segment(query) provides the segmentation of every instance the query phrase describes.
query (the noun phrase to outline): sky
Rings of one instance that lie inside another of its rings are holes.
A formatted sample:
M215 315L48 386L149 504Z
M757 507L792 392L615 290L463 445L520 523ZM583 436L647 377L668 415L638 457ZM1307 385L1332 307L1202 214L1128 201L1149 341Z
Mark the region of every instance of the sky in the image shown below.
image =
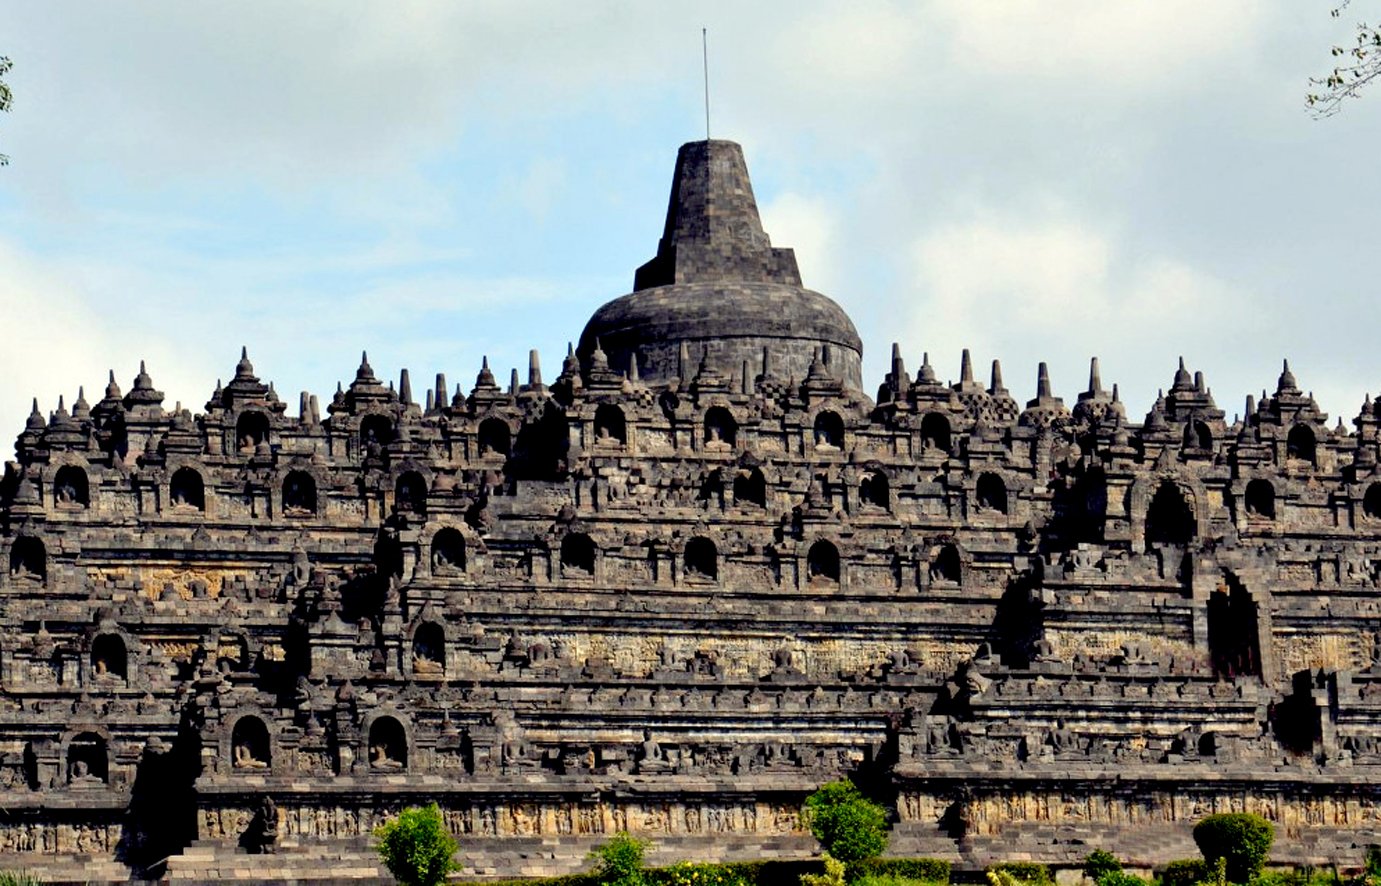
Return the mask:
M742 143L773 245L794 247L806 286L830 295L852 315L864 342L864 387L875 393L896 340L914 374L927 351L941 379L957 377L962 347L983 367L996 356L1016 398L1034 397L1038 361L1048 361L1056 394L1073 404L1095 355L1138 421L1185 357L1232 419L1247 394L1274 388L1283 357L1325 411L1351 421L1367 392L1381 392L1375 207L1381 199L1373 152L1381 140L1381 88L1321 121L1304 107L1309 77L1327 72L1330 46L1349 41L1357 3L1333 19L1334 0L932 0L928 2L357 2L46 2L0 8L0 54L12 58L13 111L0 117L0 265L0 440L15 438L36 395L45 415L82 385L95 403L111 370L127 391L142 359L167 400L200 411L219 380L232 376L241 345L295 414L299 390L323 397L352 377L363 349L380 378L410 368L418 395L439 371L468 392L484 355L502 378L537 347L549 379L597 306L630 290L635 268L656 253L677 146L705 136L700 29L708 28L711 134Z

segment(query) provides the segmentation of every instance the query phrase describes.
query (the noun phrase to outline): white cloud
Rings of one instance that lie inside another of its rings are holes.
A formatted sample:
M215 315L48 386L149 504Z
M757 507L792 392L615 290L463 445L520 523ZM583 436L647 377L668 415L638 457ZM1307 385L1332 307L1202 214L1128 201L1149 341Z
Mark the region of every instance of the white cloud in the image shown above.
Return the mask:
M805 287L829 293L837 282L835 246L839 239L832 206L826 200L791 192L784 192L759 208L764 227L771 238L774 246L793 248Z

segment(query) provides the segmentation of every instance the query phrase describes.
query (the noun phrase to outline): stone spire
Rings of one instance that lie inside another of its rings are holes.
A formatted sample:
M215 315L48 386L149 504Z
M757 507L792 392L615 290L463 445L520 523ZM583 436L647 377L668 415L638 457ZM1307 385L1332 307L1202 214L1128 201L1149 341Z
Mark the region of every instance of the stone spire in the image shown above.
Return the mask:
M762 225L742 149L736 142L715 140L686 143L678 153L665 226L656 257L637 270L634 291L672 284L727 281L783 283L796 286L802 285L793 250L772 247Z

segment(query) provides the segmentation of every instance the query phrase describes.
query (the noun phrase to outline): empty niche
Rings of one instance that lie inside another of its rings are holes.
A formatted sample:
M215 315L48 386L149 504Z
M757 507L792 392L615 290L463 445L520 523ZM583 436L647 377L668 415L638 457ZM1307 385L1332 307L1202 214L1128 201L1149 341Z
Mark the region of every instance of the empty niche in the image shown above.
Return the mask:
M962 562L957 547L952 544L944 544L937 550L929 566L929 574L932 582L938 582L958 584L961 580L962 570Z
M409 471L402 474L398 479L395 485L395 505L398 510L419 513L425 511L427 496L427 483L421 474L415 471Z
M199 472L189 467L184 467L175 471L170 481L170 499L173 507L205 511L205 495L203 478Z
M289 516L306 516L317 513L317 493L315 480L312 475L304 471L291 471L284 480L282 501L284 513Z
M716 547L710 539L702 537L697 537L688 541L685 548L684 555L685 572L687 576L713 580L718 577L718 560Z
M434 574L452 574L462 572L466 569L466 548L464 536L456 529L448 527L439 530L433 538L431 549L431 566Z
M595 556L596 550L593 540L587 535L580 533L571 533L562 538L560 560L563 572L592 575L594 571Z
M979 476L976 485L976 501L979 511L990 511L1003 514L1008 513L1008 497L1005 483L999 475L989 472L985 472Z
M812 545L808 552L807 559L807 573L810 583L838 583L840 576L840 558L838 550L833 543L827 540L819 540Z
M123 680L127 679L127 658L125 645L122 637L117 634L101 634L94 639L91 649L91 672L94 679Z
M940 413L930 412L925 415L921 423L921 435L923 449L934 449L948 452L951 447L951 425L947 418Z
M626 424L623 412L618 406L606 403L598 406L595 413L594 422L595 443L599 444L623 446L627 443Z
M1362 503L1364 516L1373 520L1381 519L1381 483L1375 482L1367 487Z
M735 476L733 487L733 500L736 505L754 505L758 507L766 507L766 480L760 468L753 468L749 470L739 470Z
M406 735L401 724L392 716L381 716L374 720L369 731L369 761L371 768L382 770L400 770L406 768L408 751Z
M56 505L86 508L90 503L87 473L80 467L69 465L58 469L54 479L54 497Z
M1194 514L1177 484L1168 479L1161 482L1148 507L1146 519L1146 542L1148 546L1163 544L1182 546L1187 544L1194 538L1196 529Z
M844 427L843 422L838 413L826 410L819 413L816 417L814 423L814 437L816 448L842 450L844 441Z
M237 448L240 452L252 452L259 446L269 441L270 422L266 414L256 411L248 411L240 415L237 421L235 436Z
M508 456L511 449L511 431L507 423L497 418L489 418L480 423L477 433L478 452L480 456Z
M1247 484L1244 494L1244 503L1246 512L1248 516L1269 520L1274 520L1276 516L1276 504L1274 487L1270 482L1264 479L1254 479Z
M861 503L867 505L885 509L889 507L889 486L887 476L880 471L872 471L864 474L860 482L859 497Z
M231 748L232 767L243 769L264 769L269 767L271 760L270 742L266 725L259 717L250 715L238 718L232 731Z

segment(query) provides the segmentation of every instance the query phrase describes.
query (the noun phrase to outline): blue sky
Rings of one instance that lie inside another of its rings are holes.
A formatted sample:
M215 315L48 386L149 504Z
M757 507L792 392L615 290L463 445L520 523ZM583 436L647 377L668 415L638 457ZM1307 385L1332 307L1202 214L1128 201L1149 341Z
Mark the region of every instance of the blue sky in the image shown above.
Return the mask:
M0 256L0 437L14 438L35 395L45 413L83 384L94 402L111 367L126 390L142 358L167 398L199 409L247 344L258 371L292 405L302 389L325 396L352 376L362 348L382 376L410 367L417 387L441 370L468 391L483 354L502 376L536 346L550 375L594 308L630 289L634 269L656 251L677 146L703 136L699 29L709 27L714 135L742 142L773 244L794 247L807 285L831 295L852 314L865 343L865 382L871 391L882 378L891 341L899 341L913 373L928 350L942 378L957 375L960 348L970 346L980 366L999 356L1015 396L1033 396L1037 361L1049 361L1057 394L1073 403L1095 354L1138 418L1185 355L1231 416L1248 393L1273 386L1283 356L1328 412L1352 419L1365 392L1381 390L1373 213L1381 187L1371 159L1381 134L1381 92L1322 122L1303 109L1308 76L1325 71L1330 44L1349 40L1350 21L1331 19L1328 0L1199 3L1192 0L940 0L918 3L265 3L10 4L0 16L0 52L13 58L14 111L0 120Z

